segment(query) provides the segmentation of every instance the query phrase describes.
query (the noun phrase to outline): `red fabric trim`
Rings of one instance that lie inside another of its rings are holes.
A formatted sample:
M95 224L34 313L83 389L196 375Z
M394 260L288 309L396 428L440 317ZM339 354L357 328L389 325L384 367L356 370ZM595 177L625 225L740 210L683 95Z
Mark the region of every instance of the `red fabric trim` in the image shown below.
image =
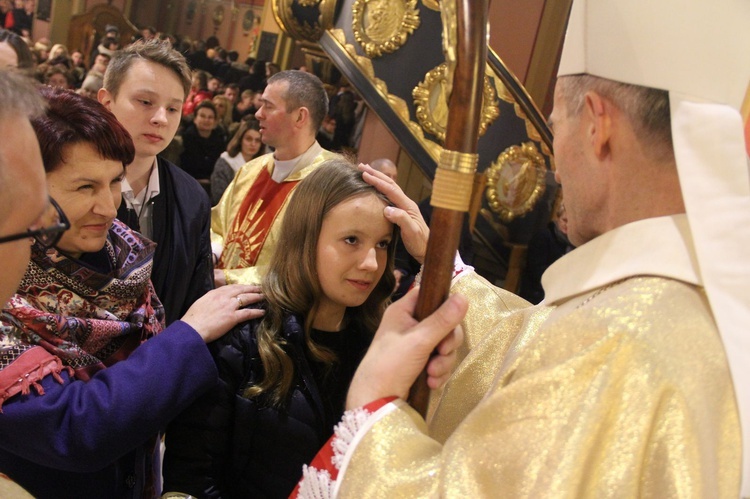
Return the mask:
M232 224L231 230L225 241L225 248L217 265L221 269L227 268L226 255L234 261L237 251L227 251L227 247L234 246L238 247L241 266L233 262L233 268L254 266L267 238L271 227L287 198L299 181L289 181L278 183L272 179L268 169L264 166L243 200Z
M332 442L336 435L333 435L319 451L311 462L310 467L320 470L324 470L328 471L333 481L337 480L338 474L338 470L333 463L334 452ZM367 404L362 409L372 414L399 397L389 396L377 400ZM299 482L289 497L292 499L297 499L300 486Z
M454 268L453 276L452 279L454 279L469 269L465 266L461 266L463 267L458 267Z
M2 413L2 406L5 401L18 393L25 394L30 393L30 387L33 386L39 395L43 395L44 391L39 383L44 377L51 375L60 383L64 382L59 375L64 368L72 377L73 373L71 368L63 366L62 362L58 357L54 356L42 347L36 345L23 353L7 367L0 372L0 413Z

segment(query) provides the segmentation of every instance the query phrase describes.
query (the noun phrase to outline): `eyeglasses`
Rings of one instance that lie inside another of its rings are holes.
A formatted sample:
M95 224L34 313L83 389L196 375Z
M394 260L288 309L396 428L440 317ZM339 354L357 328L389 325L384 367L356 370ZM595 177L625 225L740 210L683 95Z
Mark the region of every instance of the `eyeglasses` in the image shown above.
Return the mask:
M32 237L45 248L51 247L58 243L63 233L71 226L65 214L52 197L49 197L50 205L35 224L25 232L2 237L0 237L0 243L5 243Z

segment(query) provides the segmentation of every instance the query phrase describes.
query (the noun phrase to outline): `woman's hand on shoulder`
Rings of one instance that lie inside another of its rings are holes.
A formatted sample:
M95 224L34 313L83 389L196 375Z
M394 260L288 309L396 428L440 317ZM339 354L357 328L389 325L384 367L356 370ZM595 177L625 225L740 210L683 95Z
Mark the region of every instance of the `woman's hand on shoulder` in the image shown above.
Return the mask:
M199 333L206 343L216 340L222 336L236 325L242 322L260 317L265 314L265 310L254 308L243 308L248 305L257 303L263 299L260 286L254 285L247 285L235 284L223 286L210 291L194 303L182 318L182 321L188 324Z

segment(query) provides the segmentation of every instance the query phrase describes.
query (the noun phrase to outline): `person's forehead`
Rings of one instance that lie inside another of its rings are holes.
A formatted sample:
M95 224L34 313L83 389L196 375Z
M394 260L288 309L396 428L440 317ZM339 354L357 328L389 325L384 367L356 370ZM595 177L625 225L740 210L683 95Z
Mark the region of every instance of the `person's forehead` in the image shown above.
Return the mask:
M284 101L286 93L289 83L285 81L277 81L268 85L262 95L263 99L272 101L277 102Z
M564 115L564 111L565 105L563 94L560 84L558 83L555 88L553 96L553 107L549 117L548 124L552 125L553 122L558 120Z
M179 89L179 100L184 100L184 90L181 79L170 69L155 62L143 60L135 60L126 73L121 84L121 88L138 89L154 83L158 83L163 84L169 82L174 83ZM177 100L177 94L173 97Z

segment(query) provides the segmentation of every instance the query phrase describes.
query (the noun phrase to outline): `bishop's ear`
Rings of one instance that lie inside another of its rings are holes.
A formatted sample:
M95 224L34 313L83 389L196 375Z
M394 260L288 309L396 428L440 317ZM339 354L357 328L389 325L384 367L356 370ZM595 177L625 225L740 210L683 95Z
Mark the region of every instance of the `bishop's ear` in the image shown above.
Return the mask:
M615 110L611 102L596 92L588 91L585 96L582 114L587 119L587 138L592 146L594 154L600 159L609 154L613 120L612 114Z

